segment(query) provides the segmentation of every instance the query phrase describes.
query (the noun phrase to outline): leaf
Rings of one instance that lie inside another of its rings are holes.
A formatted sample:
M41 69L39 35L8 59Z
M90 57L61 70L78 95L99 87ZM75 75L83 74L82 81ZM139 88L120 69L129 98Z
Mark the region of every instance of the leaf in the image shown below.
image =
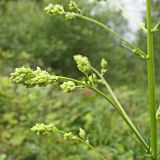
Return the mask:
M152 32L156 32L160 30L160 21L158 21L158 22L155 26L154 28L153 26Z

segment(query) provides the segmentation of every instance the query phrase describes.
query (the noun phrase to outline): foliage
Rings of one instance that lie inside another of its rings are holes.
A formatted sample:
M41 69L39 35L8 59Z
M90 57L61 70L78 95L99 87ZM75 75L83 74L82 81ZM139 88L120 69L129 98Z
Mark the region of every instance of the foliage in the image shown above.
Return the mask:
M126 159L133 160L137 159L142 160L144 159L135 157L141 157L141 152L133 148L137 147L134 136L132 136L128 128L114 110L105 101L88 89L83 89L80 91L75 91L75 94L66 95L59 92L55 86L48 86L43 89L39 88L26 89L22 86L13 85L8 81L8 77L1 75L0 84L0 98L1 106L0 115L1 119L0 136L0 154L2 158L7 159L18 159L16 160L35 159L39 160L58 159L68 160L77 159L83 160L90 159L97 159L96 155L87 147L81 144L77 144L76 142L65 142L61 137L57 136L37 137L29 130L34 124L43 122L47 124L53 122L60 128L68 132L71 130L78 134L79 128L83 127L86 132L86 136L99 152L103 153L107 159L114 160L121 160ZM126 104L130 108L126 108L127 112L131 115L133 120L138 124L138 128L143 130L143 134L148 135L149 119L146 107L147 105L145 91L141 90L129 90L128 85L115 90L115 91L119 98L122 99L122 104ZM13 61L4 57L2 60L6 70L5 72L10 72L10 68L6 67ZM147 127L143 128L142 122L144 120ZM20 59L17 58L22 63L24 58ZM139 108L137 111L137 105L138 104Z
M42 90L39 88L26 89L21 86L17 87L12 85L8 82L7 77L1 79L1 85L2 91L0 92L6 95L1 96L1 103L3 102L1 110L1 148L1 153L5 154L8 159L47 159L61 159L65 160L72 159L96 159L96 157L92 151L83 145L72 142L66 143L61 137L57 136L37 137L29 129L36 123L48 123L53 122L62 129L68 131L72 130L77 133L80 127L83 127L86 131L89 139L94 146L109 159L115 159L120 160L127 159L134 160L142 154L134 149L137 144L134 143L135 139L131 134L128 128L124 123L121 118L117 118L117 114L108 103L106 107L106 102L94 94L93 92L83 89L75 94L66 95L57 91L53 92L55 90L55 86L51 87L47 87ZM131 108L126 108L129 113L137 124L142 129L144 134L148 134L148 129L149 119L146 109L147 104L145 100L146 96L144 95L144 91L134 90L130 91L125 87L124 87L116 91L118 96L124 100L122 102ZM145 118L145 126L148 126L148 127L143 128L142 123ZM137 103L141 107L137 111ZM137 97L137 99L133 99L133 97ZM130 150L132 147L133 151Z
M146 78L144 66L144 61L127 53L132 51L123 51L121 47L117 47L121 42L99 28L91 24L74 19L70 22L66 22L60 17L53 18L44 14L43 9L49 2L63 3L65 8L68 1L60 0L48 1L40 0L0 0L0 31L1 35L0 44L0 65L1 66L0 75L0 160L8 160L12 159L21 160L47 160L51 159L70 160L91 160L89 159L98 160L97 154L88 147L74 141L67 142L59 135L40 137L35 136L29 129L37 123L43 123L48 124L52 122L62 130L68 133L72 132L76 135L84 136L84 132L87 139L95 148L100 153L109 160L147 160L143 157L144 152L133 135L116 112L112 109L110 104L106 102L89 89L85 89L81 86L75 86L64 82L62 89L67 92L81 87L80 91L75 90L73 94L66 95L61 93L56 85L51 85L41 89L37 87L30 89L26 89L22 86L15 85L11 85L8 80L8 76L15 67L24 65L24 69L28 66L34 67L38 65L52 73L52 67L57 74L62 72L66 75L72 76L75 67L73 67L72 56L76 53L84 53L100 71L102 75L107 72L107 79L114 84L114 90L116 94L121 100L122 105L127 106L125 109L142 134L145 140L149 143L149 120L147 96L145 84L146 84ZM100 3L89 3L83 0L78 2L79 6L86 6L82 11L93 17L108 24L122 35L129 31L124 29L123 27L127 22L120 16L121 12L117 10L113 12L112 8L108 7L104 9ZM153 2L154 12L154 24L157 25L159 14L159 0ZM138 31L139 41L135 42L145 50L144 35ZM43 73L39 78L34 81L38 86L44 86ZM91 84L94 82L101 83L94 74L89 79L87 83ZM155 51L158 53L160 49L158 44L159 40L159 36L155 36ZM156 54L156 75L159 75L159 54ZM105 59L101 61L101 65L97 66L100 61L101 57L106 57L110 64L109 66ZM158 84L156 95L160 94ZM118 90L116 86L117 83L121 85ZM104 88L100 86L100 89L107 93ZM157 106L159 106L159 99L156 99ZM38 68L38 70L44 73L42 69ZM159 80L159 76L157 76L157 83ZM142 88L138 89L140 83ZM84 129L79 133L80 128ZM77 77L78 72L74 72ZM39 83L43 80L43 85ZM159 136L158 143L160 145ZM127 87L126 82L129 82Z
M1 23L0 31L1 35L0 44L1 49L6 51L7 50L11 52L17 57L20 52L24 51L28 52L34 61L34 63L31 62L31 66L35 67L36 66L53 68L56 72L61 73L61 72L67 75L74 74L79 74L71 71L75 71L74 67L70 67L74 65L72 59L73 55L83 53L91 59L93 64L97 64L102 57L109 59L107 61L114 60L110 62L110 67L112 67L112 74L109 76L113 79L117 79L122 83L129 78L128 74L123 74L127 71L128 61L128 57L124 51L117 44L121 43L111 35L97 27L89 23L82 21L77 22L76 19L71 22L65 22L62 17L55 17L47 16L43 10L46 5L51 2L53 3L58 1L49 1L49 0L40 2L34 1L16 0L18 1L13 1L5 2L5 9L0 9L0 25ZM119 11L113 12L111 7L107 6L107 10L101 9L102 7L96 3L88 3L83 0L78 3L85 6L85 12L92 16L96 17L97 19L102 20L112 26L117 31L123 34L125 30L121 27L127 24L126 20L125 20L118 15L122 14ZM124 66L122 71L121 69L117 74L117 72L120 66ZM99 54L98 58L94 57ZM68 1L62 4L65 5ZM99 11L96 14L95 10ZM118 28L116 27L118 24ZM16 66L18 67L18 63Z

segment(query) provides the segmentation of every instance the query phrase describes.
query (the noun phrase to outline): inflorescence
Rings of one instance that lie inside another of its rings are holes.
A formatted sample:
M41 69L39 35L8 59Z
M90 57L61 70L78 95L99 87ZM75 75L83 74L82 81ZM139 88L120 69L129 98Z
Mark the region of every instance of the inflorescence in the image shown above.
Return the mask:
M75 18L77 16L78 16L82 15L82 11L81 10L75 2L71 1L70 1L68 5L68 11L65 11L64 7L62 5L56 4L55 5L51 4L50 4L43 10L47 11L45 12L53 15L64 15L65 19L67 20L71 20Z
M11 74L10 78L11 82L18 84L22 84L28 88L34 87L36 86L43 87L49 84L53 84L56 82L63 82L60 86L63 90L65 93L69 93L73 91L77 88L82 88L86 87L93 88L95 82L99 82L103 79L98 79L97 76L97 69L95 73L95 70L86 56L78 55L73 56L77 66L77 67L80 72L82 72L85 77L85 81L84 78L80 81L75 79L59 76L54 75L50 75L47 71L43 71L39 66L36 70L34 70L26 66L24 66L15 69L15 72L11 73ZM100 155L89 142L89 141L86 137L86 131L81 128L80 127L78 135L76 135L71 132L65 132L56 127L53 123L48 124L40 123L41 124L37 124L30 129L38 135L47 135L58 134L63 135L64 140L75 140L78 142L84 143L85 144L89 147L96 152L96 154L100 156ZM101 69L98 73L103 76L104 73L106 73L107 69L108 62L104 59L102 59L100 65ZM53 10L55 14L56 13L58 9L57 10ZM59 6L59 10L62 11L62 10Z
M46 71L44 71L39 67L38 66L36 70L34 70L26 66L24 66L15 69L15 72L11 73L11 74L10 78L11 82L18 84L22 84L28 88L31 88L36 86L43 87L49 84L54 84L55 82L59 82L63 81L63 83L59 86L63 89L64 93L69 93L73 91L77 88L82 88L86 87L86 86L82 84L87 84L92 86L95 84L93 83L101 82L101 79L98 79L96 73L95 74L92 66L90 62L86 56L79 55L75 55L74 57L78 70L83 73L84 77L82 81L77 81L82 83L80 84L74 84L76 83L72 80L74 79L67 79L67 77L65 81L65 77L63 77L64 79L61 78L61 76L51 75ZM100 73L102 76L105 72L106 74L108 62L104 59L102 59L100 65L101 69Z
M31 132L32 131L36 134L40 136L48 135L59 134L63 135L64 140L78 140L86 142L84 143L89 143L88 139L86 138L86 134L85 129L84 131L81 127L79 130L79 134L77 135L75 135L71 132L65 132L56 127L53 123L48 124L40 123L41 124L37 124L31 128Z
M36 67L38 68L36 70L32 70L31 68L24 66L20 67L22 68L16 68L15 72L13 73L11 73L11 77L10 78L11 82L16 83L22 84L28 88L34 87L37 86L42 87L48 85L46 84L51 84L57 81L58 79L58 77L54 75L52 76L47 72L46 71L42 71L40 67Z
M91 69L91 64L86 56L79 55L75 55L74 58L75 61L79 70L80 71L85 74L88 75L92 68Z

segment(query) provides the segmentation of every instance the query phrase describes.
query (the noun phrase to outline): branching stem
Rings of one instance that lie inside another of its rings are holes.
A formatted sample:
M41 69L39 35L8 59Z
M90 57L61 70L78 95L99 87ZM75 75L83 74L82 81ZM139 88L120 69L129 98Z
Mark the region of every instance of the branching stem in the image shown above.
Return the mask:
M140 23L131 15L127 12L126 12L124 8L115 2L115 0L110 0L111 2L112 3L120 9L128 18L140 27L140 29L146 33L147 33L147 30L144 25Z
M124 42L130 47L132 48L130 49L136 49L137 52L142 58L147 59L148 58L146 54L147 53L145 53L140 49L131 43L126 39L119 34L112 30L111 28L104 24L100 22L99 21L89 17L81 15L75 15L78 17L82 19L93 23L101 27L109 32Z
M148 149L149 147L148 145L143 138L135 126L131 120L128 116L120 102L110 86L103 76L99 73L99 71L92 67L93 71L101 78L105 86L109 92L113 99L117 105L119 109L122 113L124 117L123 120L125 117L125 120L133 132L136 136L137 138L141 143L144 147L144 148Z
M124 110L122 106L121 107L115 103L113 103L115 102L111 99L105 94L96 88L87 84L82 82L75 79L70 78L66 77L59 76L59 80L68 81L72 81L79 84L91 89L92 90L102 97L108 102L117 110L120 115L124 120L133 132L139 141L144 147L147 151L149 148L149 147L143 138L134 125Z

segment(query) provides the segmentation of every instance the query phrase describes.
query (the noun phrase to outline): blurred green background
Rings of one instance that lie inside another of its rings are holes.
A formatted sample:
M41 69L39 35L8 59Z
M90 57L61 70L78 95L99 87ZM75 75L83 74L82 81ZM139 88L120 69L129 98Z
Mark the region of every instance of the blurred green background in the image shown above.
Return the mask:
M84 145L73 142L66 142L60 137L56 136L38 137L29 130L36 123L49 123L53 122L62 129L68 131L73 130L76 134L81 126L85 129L88 137L93 145L106 157L106 160L146 160L142 155L141 147L126 125L111 106L95 94L86 89L78 91L72 94L64 94L55 86L50 86L43 88L26 89L22 86L10 84L9 79L9 74L17 67L24 65L28 65L34 68L38 65L51 73L61 74L71 77L81 77L73 61L73 54L82 54L88 56L94 66L98 67L102 57L106 58L109 62L108 72L106 77L124 106L126 110L144 137L149 142L149 109L147 96L147 73L144 61L131 54L130 51L123 48L120 41L102 29L94 25L81 20L65 21L63 17L55 17L48 15L43 11L44 7L50 3L62 3L65 7L69 0L1 0L0 3L0 99L0 160L92 160L98 160L95 154ZM103 22L108 24L116 31L122 35L130 32L127 19L123 17L121 11L110 6L105 7L96 1L91 2L84 0L78 1L78 3L86 14L90 15ZM160 31L155 34L155 60L157 107L160 103L160 75L160 65L159 61L160 57ZM146 51L146 43L145 36L142 32L138 30L133 43ZM154 24L156 24L160 15L160 5L159 0L153 1L153 12ZM158 143L160 147L160 138Z

